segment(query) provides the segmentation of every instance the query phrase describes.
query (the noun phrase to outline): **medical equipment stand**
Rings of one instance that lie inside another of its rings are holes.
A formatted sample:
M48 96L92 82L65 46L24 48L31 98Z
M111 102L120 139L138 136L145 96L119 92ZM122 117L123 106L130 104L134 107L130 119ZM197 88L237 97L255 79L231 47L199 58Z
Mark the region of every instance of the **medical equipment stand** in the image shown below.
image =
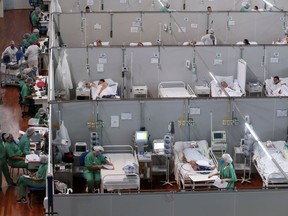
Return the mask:
M169 180L170 178L170 157L172 157L167 155L166 158L166 165L167 169L166 174L166 181L160 181L163 182L163 186L167 185L174 186L172 185L176 183L175 181L171 181Z
M243 184L244 182L251 183L251 154L248 155L249 159L247 159L247 157L242 150L241 147L234 147L234 167L235 171L239 170L243 170L243 176L241 178L241 183ZM244 157L244 162L242 163L237 163L237 155L243 155ZM246 173L248 170L248 178L246 178ZM249 164L246 163L248 162ZM248 160L250 161L247 161Z

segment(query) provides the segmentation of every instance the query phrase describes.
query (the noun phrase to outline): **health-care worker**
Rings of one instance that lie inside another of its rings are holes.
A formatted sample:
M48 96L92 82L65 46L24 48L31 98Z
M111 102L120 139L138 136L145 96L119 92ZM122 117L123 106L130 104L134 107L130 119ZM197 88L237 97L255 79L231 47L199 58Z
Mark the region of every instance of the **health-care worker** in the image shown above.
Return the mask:
M5 141L4 145L6 153L7 159L9 163L12 167L19 168L27 168L28 164L26 163L25 162L25 158L23 153L20 149L18 145L14 143L12 134L7 133L3 136L5 140Z
M221 183L226 182L228 183L226 187L226 189L233 189L234 187L234 182L238 181L237 180L237 177L233 166L232 163L233 161L230 155L228 154L223 154L221 160L220 158L220 162L219 171L208 176L209 178L215 175L220 175Z
M4 147L2 139L2 135L0 131L1 136L0 137L0 191L2 191L2 172L4 176L8 185L16 185L13 181L13 180L10 175L6 160L5 148Z
M104 168L103 165L105 164L113 166L113 164L106 159L103 155L102 153L104 150L102 146L95 146L91 149L93 150L87 154L85 158L84 177L86 178L88 187L88 192L90 193L94 192L94 189L98 189L100 185L101 181L100 173L100 169Z
M28 128L26 131L26 133L22 135L22 136L18 144L18 145L20 149L23 153L25 155L30 154L30 140L34 135L35 131L34 128Z
M47 126L48 121L47 123L47 121L48 117L46 112L44 108L39 108L38 112L36 113L34 118L39 119L39 126Z
M48 156L43 154L44 155L40 155L40 162L41 164L37 172L32 174L28 177L26 176L24 177L23 175L18 178L17 185L19 186L19 190L18 195L20 198L21 199L17 200L17 203L27 203L26 194L26 187L29 186L41 188L41 187L45 187L46 183L46 179L48 164Z

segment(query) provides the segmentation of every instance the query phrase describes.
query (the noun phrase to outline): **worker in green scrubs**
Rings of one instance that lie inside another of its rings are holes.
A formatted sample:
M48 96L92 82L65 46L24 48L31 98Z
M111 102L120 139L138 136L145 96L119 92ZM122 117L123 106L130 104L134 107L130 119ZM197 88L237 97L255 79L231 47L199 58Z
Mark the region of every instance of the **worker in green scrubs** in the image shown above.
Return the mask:
M7 164L5 150L3 143L2 136L1 132L0 131L1 136L0 137L0 191L2 191L2 172L4 176L8 185L16 185L13 181L13 179L11 178Z
M27 78L25 81L25 85L23 85L20 93L22 97L22 104L27 105L35 104L34 103L33 97L37 95L35 94L34 94L32 89L33 85L33 79L31 78Z
M237 180L237 177L233 166L232 163L233 161L230 155L228 154L223 154L221 159L220 160L220 165L218 170L219 171L208 176L210 177L214 175L220 175L221 183L226 182L227 182L226 190L227 189L233 189L234 187L234 182L238 181Z
M102 146L95 146L91 149L93 150L87 154L85 158L84 177L86 178L88 187L88 192L90 193L94 192L94 189L99 189L101 181L100 172L101 169L105 167L102 166L105 164L112 165L113 167L113 164L107 160L106 159L103 155L102 153L104 150Z
M48 156L43 154L44 155L40 155L40 162L41 164L37 172L32 174L28 177L29 176L23 176L23 175L18 178L17 184L19 187L19 189L18 196L21 198L17 200L17 203L27 203L26 194L26 190L27 186L38 187L38 188L43 187L45 187L46 183L46 179L48 164Z
M160 8L160 12L168 12L170 7L170 4L167 2L166 2L163 4L162 5Z
M46 127L48 122L47 121L48 117L46 112L44 108L40 108L37 113L36 113L34 118L39 119L39 126L44 127L45 125Z
M23 153L25 155L30 154L30 140L34 135L35 131L34 128L29 128L25 131L27 132L23 135L22 136L18 144L18 145L20 149Z
M25 162L25 157L23 153L20 149L18 145L13 142L13 137L11 134L7 133L4 136L5 141L4 145L8 162L11 167L18 168L27 168L28 164L26 163Z

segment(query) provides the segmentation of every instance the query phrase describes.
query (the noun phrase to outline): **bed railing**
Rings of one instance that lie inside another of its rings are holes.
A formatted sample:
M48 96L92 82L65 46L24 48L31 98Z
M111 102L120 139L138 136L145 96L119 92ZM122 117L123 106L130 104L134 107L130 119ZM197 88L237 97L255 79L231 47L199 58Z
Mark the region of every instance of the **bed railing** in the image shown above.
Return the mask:
M105 153L130 153L134 155L135 155L134 152L135 154L133 147L130 145L105 145L103 146Z
M185 83L181 81L166 81L164 82L160 82L158 86L158 89L163 88L185 88Z
M197 97L195 93L189 84L187 84L187 90L189 94L193 97Z
M209 157L212 161L217 168L218 166L218 159L217 161L216 157L211 148L209 148Z

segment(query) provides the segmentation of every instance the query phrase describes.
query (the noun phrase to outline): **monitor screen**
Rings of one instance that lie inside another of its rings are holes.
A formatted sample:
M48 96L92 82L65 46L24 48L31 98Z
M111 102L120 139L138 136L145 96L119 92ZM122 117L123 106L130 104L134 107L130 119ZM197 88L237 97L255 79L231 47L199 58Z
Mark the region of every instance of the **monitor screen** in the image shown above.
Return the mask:
M80 153L88 151L87 150L87 144L82 142L83 143L79 142L81 143L75 143L75 151L73 152L78 153L76 152Z
M217 141L226 141L226 132L224 131L212 131L212 140Z
M153 143L153 148L154 152L161 151L165 150L164 149L164 141L162 142L157 142Z
M76 146L75 149L76 152L86 152L86 146Z
M223 139L223 133L214 133L214 139Z
M135 141L136 143L141 142L141 143L149 141L148 140L148 135L147 131L136 131L135 136Z

